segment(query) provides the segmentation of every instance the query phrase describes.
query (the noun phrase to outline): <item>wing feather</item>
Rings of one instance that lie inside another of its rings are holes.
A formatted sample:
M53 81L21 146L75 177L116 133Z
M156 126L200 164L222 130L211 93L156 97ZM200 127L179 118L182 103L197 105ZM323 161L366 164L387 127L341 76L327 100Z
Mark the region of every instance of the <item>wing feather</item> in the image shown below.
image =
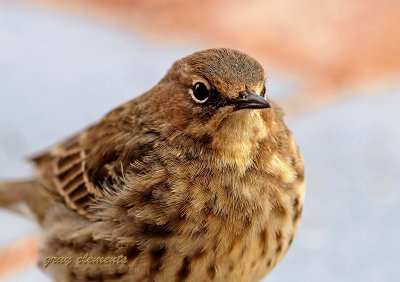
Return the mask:
M103 196L103 187L104 183L112 184L121 181L124 172L130 164L142 156L143 147L134 142L125 142L131 145L124 146L124 141L120 138L129 138L140 130L133 122L128 121L127 115L123 115L123 112L127 112L125 104L106 115L100 122L79 134L69 139L48 151L31 159L36 165L37 177L44 187L57 197L62 199L67 206L85 216L91 219L91 213L88 207L95 201ZM137 153L135 154L125 154L130 151ZM134 128L129 128L128 124ZM129 117L131 121L133 117Z

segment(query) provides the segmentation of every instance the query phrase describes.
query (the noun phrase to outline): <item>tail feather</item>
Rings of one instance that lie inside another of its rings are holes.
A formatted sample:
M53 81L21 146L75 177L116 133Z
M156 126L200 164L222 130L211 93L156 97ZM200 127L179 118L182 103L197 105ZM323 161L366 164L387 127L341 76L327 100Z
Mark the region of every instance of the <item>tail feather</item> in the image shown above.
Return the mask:
M0 182L0 208L4 208L15 212L28 217L33 217L32 212L26 208L27 204L30 209L31 207L31 195L34 190L35 182L34 180L23 180L21 181L8 181Z

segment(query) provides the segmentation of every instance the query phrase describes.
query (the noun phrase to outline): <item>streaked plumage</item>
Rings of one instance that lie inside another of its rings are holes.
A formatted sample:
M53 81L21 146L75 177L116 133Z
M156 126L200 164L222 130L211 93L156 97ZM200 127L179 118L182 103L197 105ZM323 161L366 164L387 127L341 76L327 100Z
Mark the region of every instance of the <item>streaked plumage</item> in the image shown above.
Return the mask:
M42 226L43 234L40 250L40 265L46 257L70 256L78 257L88 253L93 256L111 256L126 255L129 263L117 265L51 265L43 269L58 281L257 281L264 277L280 260L287 250L299 225L304 193L304 174L302 156L290 132L285 126L281 109L268 98L269 103L253 93L264 95L265 75L261 66L252 58L238 51L227 49L211 49L195 53L175 62L164 78L151 90L113 110L93 126L33 159L36 166L35 177L29 190L38 200L30 204ZM207 87L209 95L204 102L193 97L196 84ZM255 102L249 106L250 95Z

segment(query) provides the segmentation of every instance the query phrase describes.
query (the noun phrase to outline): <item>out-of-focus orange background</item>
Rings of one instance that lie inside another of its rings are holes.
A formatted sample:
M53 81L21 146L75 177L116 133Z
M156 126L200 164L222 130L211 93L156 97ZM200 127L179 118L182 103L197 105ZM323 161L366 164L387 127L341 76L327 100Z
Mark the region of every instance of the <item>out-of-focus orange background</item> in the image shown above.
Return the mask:
M399 270L392 269L386 261L395 259L390 249L399 249L399 242L393 246L387 245L370 265L362 260L375 252L366 249L378 247L379 243L372 238L364 241L354 249L352 242L359 241L349 235L341 238L339 234L356 232L361 237L373 229L380 241L390 242L384 230L392 223L383 221L391 215L398 215L399 192L394 190L400 169L397 161L398 149L394 144L399 140L398 128L399 116L394 114L393 103L397 103L400 86L400 1L392 0L380 1L372 0L356 1L334 0L330 1L312 0L187 1L181 0L164 1L106 0L22 0L17 2L24 6L44 9L49 13L64 13L90 19L117 29L132 31L133 36L143 37L154 45L172 48L184 46L198 46L198 48L225 47L235 48L250 54L261 62L268 73L283 78L283 84L291 83L290 91L278 99L285 110L305 156L307 176L309 180L303 225L299 232L299 243L289 251L290 256L271 274L276 281L299 277L302 269L308 269L309 273L303 281L354 281L365 276L368 281L380 281L394 278ZM28 236L0 249L0 279L10 279L34 264L37 241L34 237ZM392 230L392 234L400 234L397 222ZM332 250L346 244L342 253ZM366 184L359 179L367 179L370 175L373 179ZM381 120L370 116L383 116L390 113ZM306 266L301 266L304 261L313 261ZM319 247L324 253L315 253ZM392 145L385 145L389 138ZM339 274L343 270L346 279ZM273 98L275 93L266 93ZM358 152L358 143L363 149ZM287 276L292 270L293 276Z
M192 43L208 46L221 46L235 48L251 54L264 62L267 68L291 77L300 83L297 93L286 102L296 106L292 111L299 111L298 102L303 110L323 104L340 95L345 95L351 92L385 86L400 77L400 28L398 22L400 15L400 2L395 0L378 1L374 0L358 0L354 1L338 0L331 1L315 0L277 0L265 1L261 0L239 1L226 0L214 1L157 0L153 1L109 0L77 0L73 1L51 0L26 0L27 2L53 6L94 17L139 31L145 35L164 42L185 44Z

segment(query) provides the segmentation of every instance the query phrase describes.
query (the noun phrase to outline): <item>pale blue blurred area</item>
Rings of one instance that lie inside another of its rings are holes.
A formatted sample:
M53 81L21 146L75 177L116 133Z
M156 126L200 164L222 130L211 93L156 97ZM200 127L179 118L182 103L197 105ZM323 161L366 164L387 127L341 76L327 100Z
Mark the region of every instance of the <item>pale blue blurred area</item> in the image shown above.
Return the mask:
M399 263L400 255L400 227L399 223L400 207L400 133L399 126L400 84L398 88L371 94L365 94L341 100L328 106L289 121L289 126L293 131L305 158L307 186L306 199L301 227L286 257L272 272L266 281L387 281L399 281L400 273Z
M7 282L51 282L52 280L47 276L42 273L40 269L35 267L36 268L29 268L8 279L7 278Z
M53 10L42 9L2 0L0 4L0 111L0 159L8 164L0 172L0 177L17 177L30 175L30 167L22 161L26 156L44 149L62 139L69 136L96 121L104 114L119 104L135 97L154 86L163 76L175 59L197 50L193 47L165 46L150 42L127 31L104 25L96 21Z
M265 281L397 281L399 276L400 230L398 217L400 213L400 164L400 139L398 105L400 105L400 87L380 93L356 95L288 121L301 148L306 162L307 192L302 225L287 255ZM30 165L25 161L26 157L43 150L94 122L113 107L142 93L158 82L175 59L205 47L164 45L118 27L109 26L97 21L55 10L23 5L12 1L0 0L0 179L28 177L32 174ZM5 245L24 235L31 233L38 229L35 224L26 219L0 211L0 246ZM278 100L296 89L296 83L284 77L268 74L268 96ZM50 281L38 269L32 268L18 274L8 281Z

